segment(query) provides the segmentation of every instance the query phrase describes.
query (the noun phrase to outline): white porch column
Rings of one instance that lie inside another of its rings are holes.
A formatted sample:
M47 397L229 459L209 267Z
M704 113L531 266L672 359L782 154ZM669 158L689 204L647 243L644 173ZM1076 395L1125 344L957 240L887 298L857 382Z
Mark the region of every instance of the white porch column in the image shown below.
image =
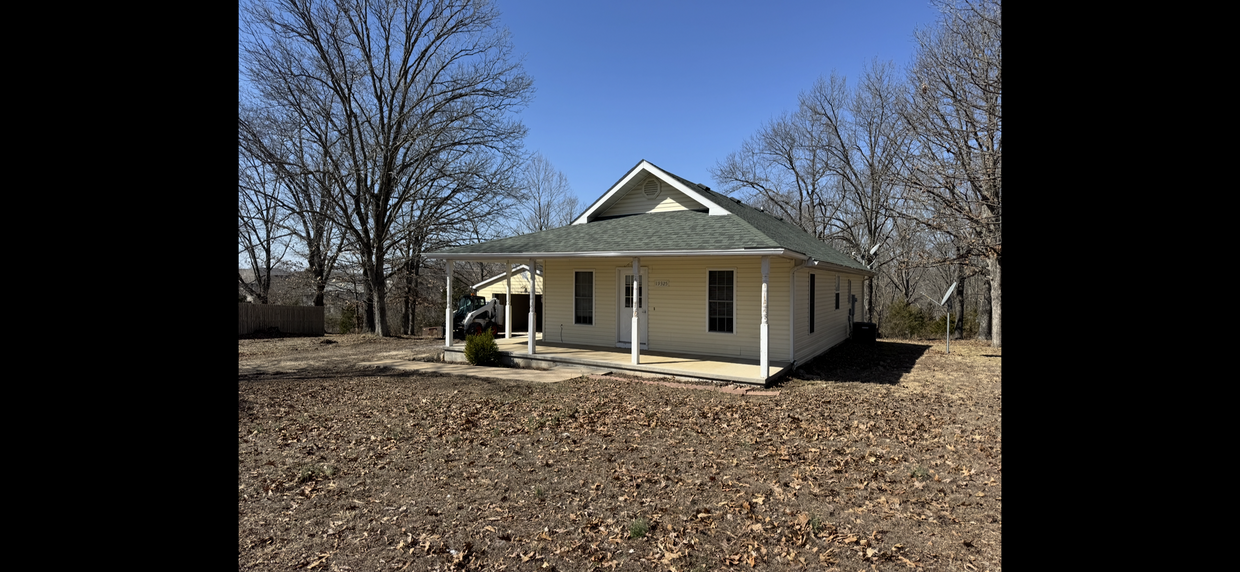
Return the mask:
M505 301L506 301L504 318L505 324L505 339L512 339L512 328L511 311L513 303L511 285L511 262L505 259L506 271L506 294Z
M768 309L768 288L769 280L770 260L770 256L762 256L761 261L762 282L761 293L761 314L760 337L760 377L764 383L769 375L769 342Z
M793 263L793 268L790 273L789 290L789 304L788 308L789 314L789 326L788 337L789 353L788 362L794 362L795 360L795 301L795 273L797 269L796 263Z
M530 310L528 316L528 353L532 355L536 353L536 346L535 342L536 332L536 274L536 270L535 259L530 258L528 262L529 290L529 304Z
M451 347L453 336L453 326L452 321L453 307L452 290L453 260L449 259L446 264L446 299L445 322L445 347Z
M633 312L632 316L631 355L632 364L636 365L640 363L639 311L639 306L641 298L639 294L640 268L639 257L632 257L633 272L632 295L632 304Z

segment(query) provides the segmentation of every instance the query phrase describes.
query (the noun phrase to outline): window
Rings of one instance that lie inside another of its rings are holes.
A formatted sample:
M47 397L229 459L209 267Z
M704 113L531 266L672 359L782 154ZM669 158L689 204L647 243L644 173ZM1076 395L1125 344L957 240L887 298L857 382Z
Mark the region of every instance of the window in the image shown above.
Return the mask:
M634 296L633 289L634 277L630 273L625 278L624 308L632 308ZM639 275L637 281L637 305L639 309L643 307L643 286Z
M840 306L840 278L837 274L836 278L835 289L835 310L839 310Z
M575 279L575 293L574 298L575 302L574 321L575 324L580 324L593 325L593 272L589 271L578 271L574 273Z
M734 332L734 271L717 271L711 270L708 276L708 331L730 333Z
M813 334L815 327L815 275L810 272L809 277L809 332Z

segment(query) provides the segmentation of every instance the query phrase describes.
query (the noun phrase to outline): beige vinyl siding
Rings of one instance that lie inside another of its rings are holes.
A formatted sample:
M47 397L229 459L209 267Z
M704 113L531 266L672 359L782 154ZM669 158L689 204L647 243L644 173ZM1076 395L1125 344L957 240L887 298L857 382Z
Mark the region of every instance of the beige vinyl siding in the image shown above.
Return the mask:
M859 283L862 277L858 275L839 274L834 272L807 269L798 271L795 276L796 310L796 319L794 323L796 342L796 361L801 362L810 359L847 339L847 309L846 296L847 280L851 279ZM809 277L812 273L815 277L815 325L813 334L809 332ZM838 275L841 283L840 309L835 310L835 283Z
M755 359L760 357L761 256L683 258L648 257L641 259L641 266L647 269L648 350ZM549 260L547 264L548 290L544 303L548 341L559 341L561 323L564 343L615 347L618 337L617 320L618 268L631 268L631 258ZM772 257L768 287L768 319L770 354L772 361L785 361L788 355L788 273L792 264L791 260ZM734 270L734 333L709 332L707 322L708 270ZM594 270L595 325L573 324L573 271Z
M603 217L658 212L685 210L699 210L707 208L665 182L661 182L661 189L658 195L653 199L647 198L643 192L645 178L635 186L629 190L605 211L598 216Z
M494 299L496 295L502 295L506 293L506 282L502 276L498 281L488 285L477 291L477 295L489 300ZM512 292L514 296L524 294L528 296L529 281L528 274L524 272L520 273L513 272L512 281ZM543 294L543 280L541 276L536 276L537 288L536 294Z
M547 259L543 265L547 291L543 298L544 320L544 337L546 341L592 346L615 347L616 318L615 297L616 266L623 264L624 259ZM592 271L594 275L594 324L574 324L574 274L578 271Z

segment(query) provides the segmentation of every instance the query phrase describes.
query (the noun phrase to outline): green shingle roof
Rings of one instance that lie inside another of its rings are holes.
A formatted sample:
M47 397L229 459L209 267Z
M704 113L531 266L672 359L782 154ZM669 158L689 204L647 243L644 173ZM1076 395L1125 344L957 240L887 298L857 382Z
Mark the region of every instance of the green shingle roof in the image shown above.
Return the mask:
M564 254L602 252L713 251L751 249L785 249L804 254L818 261L868 272L863 266L810 235L799 227L672 174L663 171L725 209L730 215L712 216L704 212L684 211L649 213L600 220L444 250L427 255L433 258L455 254L474 255L485 254L508 255L516 259L522 254Z

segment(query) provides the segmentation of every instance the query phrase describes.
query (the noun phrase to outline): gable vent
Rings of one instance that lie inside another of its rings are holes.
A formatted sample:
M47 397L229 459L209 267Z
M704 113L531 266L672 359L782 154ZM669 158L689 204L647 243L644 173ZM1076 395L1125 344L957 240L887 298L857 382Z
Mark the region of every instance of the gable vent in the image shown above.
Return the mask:
M656 178L650 177L652 178L647 178L643 186L643 194L649 199L653 199L659 194L660 188L660 183Z

